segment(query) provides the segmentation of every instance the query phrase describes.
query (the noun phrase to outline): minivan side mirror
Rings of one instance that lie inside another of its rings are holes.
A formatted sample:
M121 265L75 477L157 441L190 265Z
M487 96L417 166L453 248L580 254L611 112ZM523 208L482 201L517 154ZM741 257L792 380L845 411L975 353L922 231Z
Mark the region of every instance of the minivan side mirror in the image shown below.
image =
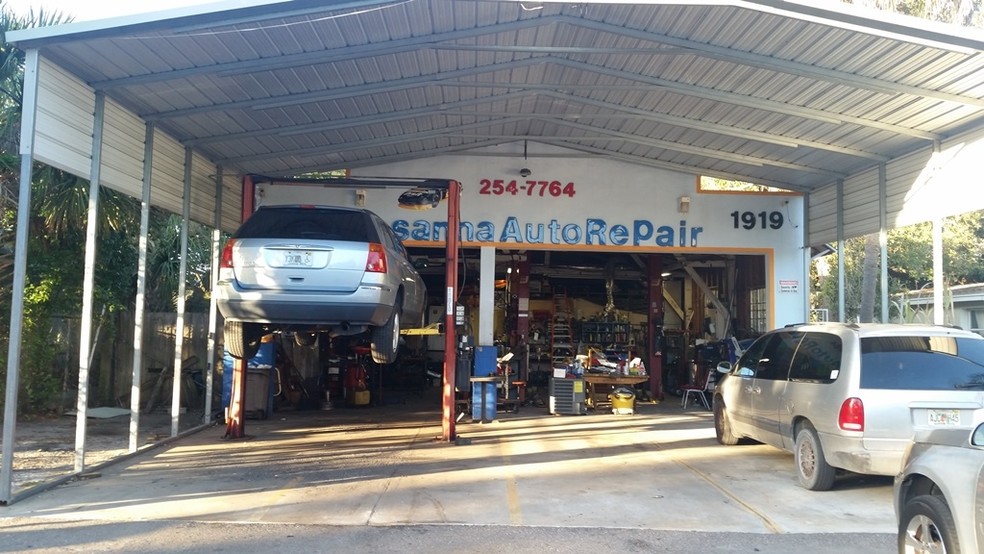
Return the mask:
M732 366L730 362L726 361L720 361L716 367L717 372L722 373L730 373L732 370Z
M971 444L975 446L979 446L984 447L984 422L976 427L971 437Z

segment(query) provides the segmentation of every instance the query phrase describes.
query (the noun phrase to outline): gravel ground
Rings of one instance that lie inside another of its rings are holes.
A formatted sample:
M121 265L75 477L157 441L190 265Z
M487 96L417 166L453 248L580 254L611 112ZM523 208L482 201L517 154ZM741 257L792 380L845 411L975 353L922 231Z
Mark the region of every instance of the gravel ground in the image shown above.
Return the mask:
M13 463L12 490L14 494L39 484L74 473L77 417L72 413L67 415L25 419L17 421L15 427L15 445ZM89 468L128 453L130 417L128 411L122 415L106 418L89 417L86 421L85 467ZM138 436L138 447L142 448L170 437L172 424L170 414L156 412L149 414L141 414ZM197 427L201 421L201 414L180 414L179 433Z

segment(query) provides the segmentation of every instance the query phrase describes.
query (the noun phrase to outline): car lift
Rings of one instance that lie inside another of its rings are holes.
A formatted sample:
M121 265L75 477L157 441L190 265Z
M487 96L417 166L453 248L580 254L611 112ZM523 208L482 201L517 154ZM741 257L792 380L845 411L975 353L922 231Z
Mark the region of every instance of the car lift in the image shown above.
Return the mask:
M445 352L442 395L442 442L452 442L456 441L454 384L455 380L456 350L455 308L458 295L458 253L460 236L460 183L454 180L442 179L350 178L301 179L268 179L275 182L314 183L322 186L344 188L389 188L430 189L440 191L447 199L446 278L446 312L443 327L445 339ZM247 439L245 432L245 404L247 359L234 359L230 402L226 419L225 439ZM243 182L243 222L253 212L254 183L258 176L247 175ZM433 333L429 327L412 334L440 334L440 329Z

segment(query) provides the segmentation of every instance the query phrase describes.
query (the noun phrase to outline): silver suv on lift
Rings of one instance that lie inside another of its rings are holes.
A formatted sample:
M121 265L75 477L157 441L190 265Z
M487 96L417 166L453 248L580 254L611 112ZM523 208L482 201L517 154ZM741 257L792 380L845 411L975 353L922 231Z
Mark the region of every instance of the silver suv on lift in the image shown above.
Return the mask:
M395 362L401 325L420 327L423 318L427 292L425 285L399 239L380 217L366 209L329 206L286 205L261 207L244 223L224 246L215 294L218 308L225 319L224 330L226 350L236 358L249 359L256 353L262 336L274 332L293 332L298 344L313 344L319 332L336 336L370 333L372 356L375 362L385 364Z
M971 332L940 326L829 323L789 326L766 333L755 341L733 365L722 361L717 370L725 374L716 385L713 404L717 441L732 446L745 437L793 452L799 484L810 490L829 490L833 485L837 469L872 475L895 475L901 470L903 456L917 428L971 429L984 420L984 338Z

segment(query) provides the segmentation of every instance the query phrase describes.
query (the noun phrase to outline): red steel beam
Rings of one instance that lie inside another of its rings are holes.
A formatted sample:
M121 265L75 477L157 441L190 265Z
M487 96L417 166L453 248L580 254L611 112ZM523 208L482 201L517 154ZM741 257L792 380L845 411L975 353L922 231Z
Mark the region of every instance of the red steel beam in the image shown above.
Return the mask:
M663 281L662 273L663 269L662 258L658 255L652 254L648 256L649 282L648 299L649 303L648 314L648 355L647 367L650 377L649 383L651 397L655 400L662 400L664 396L662 382L663 366L662 353L658 348L663 343L658 338L662 332L664 317Z
M230 403L227 409L226 420L226 432L223 438L230 439L238 439L245 438L245 406L246 376L247 360L233 358L233 377L231 386Z
M442 440L448 442L456 441L455 418L455 403L454 392L456 364L456 346L455 309L457 300L458 263L460 204L460 184L453 180L449 182L447 207L448 213L446 248L446 294L445 335L445 349L442 405L443 409L442 424Z

